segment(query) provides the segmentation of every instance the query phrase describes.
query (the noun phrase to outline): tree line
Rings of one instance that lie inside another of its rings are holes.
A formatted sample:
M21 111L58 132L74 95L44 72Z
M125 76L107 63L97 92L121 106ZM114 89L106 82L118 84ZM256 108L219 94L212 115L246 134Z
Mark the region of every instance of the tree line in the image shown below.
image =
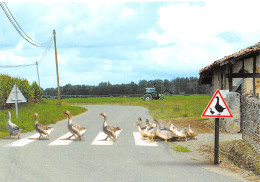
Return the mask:
M126 84L116 84L114 85L109 82L101 82L97 86L83 85L75 85L67 84L61 87L61 95L134 95L138 96L144 93L146 88L151 87L155 87L156 91L161 93L162 92L166 92L170 94L180 95L181 94L209 94L209 89L210 91L209 85L199 85L197 77L179 77L170 81L166 79L164 80L157 79L153 80L140 80L138 84L133 82ZM43 95L53 96L57 96L57 88L46 88L43 93Z

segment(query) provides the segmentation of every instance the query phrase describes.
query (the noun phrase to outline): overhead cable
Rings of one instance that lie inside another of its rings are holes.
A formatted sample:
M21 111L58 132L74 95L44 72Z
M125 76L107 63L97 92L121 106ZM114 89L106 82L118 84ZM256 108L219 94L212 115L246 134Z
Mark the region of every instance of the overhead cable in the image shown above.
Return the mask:
M40 44L34 41L25 33L21 27L17 22L13 16L11 12L7 6L6 3L1 3L0 1L0 5L4 12L6 16L9 20L10 22L21 36L29 43L37 47L44 47L49 44L48 43L49 41L46 42L42 44ZM7 8L7 10L5 9ZM11 18L10 16L11 14ZM5 7L6 5L6 8Z

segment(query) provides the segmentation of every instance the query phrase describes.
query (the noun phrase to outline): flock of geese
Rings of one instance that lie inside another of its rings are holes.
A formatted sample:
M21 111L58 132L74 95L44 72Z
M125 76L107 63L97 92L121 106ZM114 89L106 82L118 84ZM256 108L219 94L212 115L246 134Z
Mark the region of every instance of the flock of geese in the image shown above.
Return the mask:
M138 127L138 131L141 135L143 140L149 140L149 142L155 141L156 137L158 139L166 140L164 141L167 142L167 140L174 139L179 139L185 138L186 142L189 138L193 139L191 138L197 139L197 137L198 133L193 129L189 126L191 125L189 123L188 130L184 129L177 128L174 124L171 123L169 129L168 129L164 127L160 126L159 122L155 120L150 124L148 119L145 120L146 125L142 126L142 121L141 117L139 117L137 122L134 125Z
M68 130L70 131L72 135L65 139L69 139L74 136L77 139L81 140L81 137L85 134L86 130L86 128L77 124L72 122L72 114L68 111L66 111L62 114L66 114L68 117ZM116 127L108 125L107 121L107 117L106 113L100 113L100 115L104 117L103 130L103 132L108 136L103 140L107 140L109 137L112 141L116 141L116 138L117 136L115 132L122 129L120 127ZM50 138L50 134L49 136L48 130L53 129L53 128L39 123L39 117L37 113L34 113L31 115L35 117L35 122L34 126L36 131L40 134L39 139L43 137L43 135L47 135L49 140ZM9 138L11 138L13 136L18 136L18 139L20 139L20 131L23 129L21 129L15 124L11 122L11 115L10 111L7 111L8 119L6 125L7 128L9 133Z
M142 126L142 119L139 117L137 122L133 125L138 126L138 130L142 137L142 139L146 139L150 141L148 142L154 141L158 138L162 139L166 141L175 138L182 139L180 138L185 138L186 142L188 137L197 139L197 134L194 130L190 128L190 124L188 130L184 129L180 129L175 126L171 123L169 129L160 126L159 122L155 120L150 124L147 118L145 126ZM70 139L74 136L77 139L81 140L81 137L86 133L86 128L77 124L72 122L72 115L68 110L62 113L68 115L68 129L72 135L65 139ZM107 140L109 137L112 141L116 141L117 136L115 132L122 129L120 127L108 125L107 117L106 113L101 113L98 115L103 116L104 120L103 125L103 132L108 136L103 140ZM47 131L54 128L39 123L39 117L37 113L34 113L31 115L35 117L35 122L34 126L36 131L40 134L39 139L47 135L49 140L50 138L49 132ZM10 111L7 111L8 118L6 126L9 132L9 138L17 135L20 140L20 133L21 129L15 124L11 122L11 115Z

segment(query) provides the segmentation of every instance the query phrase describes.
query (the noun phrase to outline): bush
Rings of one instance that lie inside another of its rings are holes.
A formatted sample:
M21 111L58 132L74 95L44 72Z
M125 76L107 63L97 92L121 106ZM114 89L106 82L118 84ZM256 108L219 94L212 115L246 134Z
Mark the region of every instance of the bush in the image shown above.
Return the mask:
M33 94L34 102L35 103L37 103L41 101L42 96L43 92L39 85L35 82L33 82L32 87L31 85L34 95Z
M11 104L7 104L6 101L14 85L16 84L27 100L27 103L35 103L40 102L42 93L42 91L41 89L35 81L32 85L32 87L29 83L28 80L19 78L15 78L8 75L1 74L0 77L0 86L1 84L0 91L0 109L7 109L11 107L13 105Z

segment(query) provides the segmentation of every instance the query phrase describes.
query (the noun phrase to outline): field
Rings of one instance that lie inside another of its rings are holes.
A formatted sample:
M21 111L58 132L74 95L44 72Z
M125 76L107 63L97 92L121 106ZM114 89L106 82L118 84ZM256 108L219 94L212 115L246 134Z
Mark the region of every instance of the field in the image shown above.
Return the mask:
M83 98L71 98L62 100L63 103L72 104L95 104L93 105L102 104L110 104L123 105L140 106L147 107L152 115L155 119L172 120L202 120L201 115L210 100L210 96L206 95L191 95L189 96L166 96L164 100L141 101L143 100L138 97L117 97Z
M119 105L142 106L148 108L150 112L154 119L161 120L167 124L170 122L174 123L177 127L186 127L190 124L199 132L211 132L212 128L211 124L208 120L208 118L201 118L201 115L206 107L210 100L210 95L190 95L188 96L166 96L164 100L160 100L144 101L139 97L114 97L92 98L75 98L63 99L62 102L68 104L89 104L96 105L100 104Z

